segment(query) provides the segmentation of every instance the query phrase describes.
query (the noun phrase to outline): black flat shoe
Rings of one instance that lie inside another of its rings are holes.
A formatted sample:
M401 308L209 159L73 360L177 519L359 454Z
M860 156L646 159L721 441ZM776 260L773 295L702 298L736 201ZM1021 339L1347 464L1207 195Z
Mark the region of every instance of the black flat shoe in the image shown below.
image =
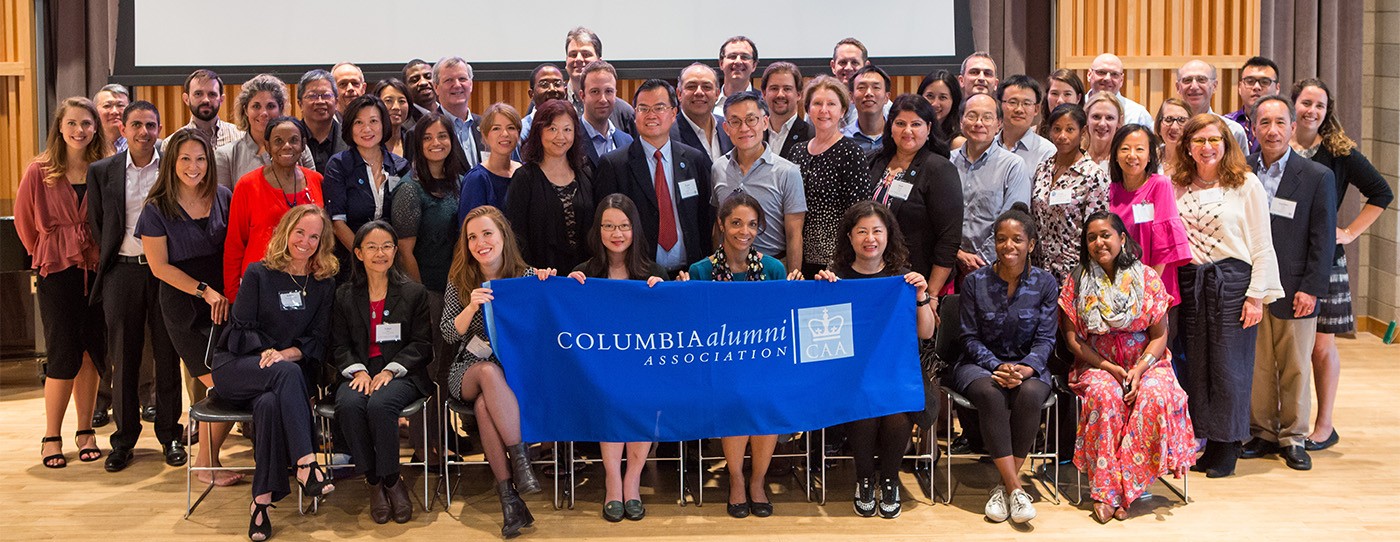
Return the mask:
M166 464L173 467L177 467L184 466L188 460L188 454L184 444L177 440L163 446L163 452Z
M65 456L62 452L61 447L62 440L61 436L46 436L41 439L41 451L44 444L52 442L56 442L60 444L60 453L44 456L41 460L42 464L46 467L55 469L59 468L63 468L67 466L67 462Z
M624 517L631 521L639 521L645 517L645 509L641 500L637 499L624 501L623 505Z
M103 427L109 424L111 420L109 411L105 410L96 410L92 416L92 426L95 428Z
M156 408L153 406L148 406L140 408L140 416L143 421L147 423L154 423L156 418Z
M270 538L272 529L269 515L266 509L273 508L277 508L272 504L259 504L255 502L253 504L254 509L251 514L248 535L250 540L257 542L268 540ZM261 519L261 524L259 525L259 519Z
M621 522L624 518L625 511L623 501L607 501L602 508L602 516L606 521L614 523Z
M750 502L738 503L740 504L730 503L727 506L727 512L731 517L740 519L748 517L750 514Z
M1305 471L1312 469L1312 463L1309 454L1305 451L1304 447L1295 445L1284 448L1280 453L1288 467L1295 470Z
M1331 447L1337 444L1339 440L1339 436L1335 428L1325 440L1319 442L1309 439L1305 439L1303 447L1304 447L1305 451L1320 451Z
M96 447L96 440L95 431L91 429L80 430L75 433L75 442L85 436L93 436L93 447L80 447L79 452L79 459L84 462L92 462L102 458L103 455L100 449Z
M108 455L104 465L105 471L114 473L124 470L133 461L134 455L132 450L123 448L113 448Z
M297 470L309 469L311 472L307 475L307 480L303 483L299 478L297 482L304 497L319 497L327 495L334 490L331 480L315 461L305 464L296 465Z
M1279 447L1277 443L1271 442L1258 437L1255 437L1243 446L1238 455L1240 459L1253 459L1260 458L1279 451Z

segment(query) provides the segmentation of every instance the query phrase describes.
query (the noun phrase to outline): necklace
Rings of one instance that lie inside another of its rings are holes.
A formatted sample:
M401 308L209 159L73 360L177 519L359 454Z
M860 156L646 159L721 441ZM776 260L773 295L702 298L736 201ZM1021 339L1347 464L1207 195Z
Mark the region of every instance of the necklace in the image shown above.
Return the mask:
M269 171L273 174L274 179L277 183L277 187L281 192L282 200L286 203L289 208L296 206L297 195L296 194L296 173L294 169L291 178L291 192L288 192L286 185L274 167L269 167Z
M297 280L295 275L289 269L287 273L289 277L297 288L298 288L302 296L305 297L307 288L311 279L308 274L305 283L299 283Z

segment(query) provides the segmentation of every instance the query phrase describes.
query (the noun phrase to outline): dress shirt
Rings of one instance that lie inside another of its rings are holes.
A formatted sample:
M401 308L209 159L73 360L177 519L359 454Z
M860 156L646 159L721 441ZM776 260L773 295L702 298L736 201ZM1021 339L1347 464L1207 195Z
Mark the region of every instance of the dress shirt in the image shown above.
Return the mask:
M745 174L734 157L736 150L722 156L712 165L711 176L713 187L711 205L717 208L733 193L742 192L753 197L760 203L767 225L754 240L754 247L764 254L773 255L785 252L787 239L784 219L785 215L806 212L807 208L805 193L799 167L774 153L770 147L765 147L763 152Z
M1263 186L1267 197L1266 201L1271 207L1274 198L1280 185L1286 166L1292 151L1288 150L1275 163L1266 165L1262 153L1257 159L1258 166L1255 170L1259 179Z
M134 234L142 212L145 207L147 198L158 177L160 155L158 150L153 153L151 161L145 167L139 167L134 164L130 153L127 154L125 173L125 231L118 254L122 256L142 256L144 252L140 241Z
M976 162L970 161L966 154L968 146L953 151L951 160L958 170L962 181L965 209L961 250L977 254L987 262L995 261L995 249L992 240L992 227L996 218L1018 201L1029 204L1032 188L1030 175L1024 168L1024 163L1020 158L996 144L992 144Z
M1240 110L1224 115L1224 118L1235 122L1241 126L1245 133L1249 146L1244 153L1248 155L1259 152L1259 145L1253 131L1252 122L1248 115L1248 110L1242 107Z
M601 133L589 122L585 120L582 124L589 142L593 145L596 155L600 157L616 149L614 140L614 136L616 129L611 120L608 121L606 133Z
M859 129L858 121L850 124L842 128L842 134L853 139L860 147L863 153L869 154L882 148L882 144L883 133L872 136L866 134Z
M724 154L721 149L719 141L719 131L723 128L718 124L722 121L715 119L715 123L708 137L705 137L706 132L698 125L689 118L683 111L679 116L688 123L702 145L702 150L710 157L712 162L717 162ZM722 114L716 113L722 118Z
M677 243L668 251L658 244L655 261L668 270L683 268L690 262L686 262L685 239L681 234L683 230L680 221L680 214L676 203L680 197L677 185L673 177L673 171L674 165L671 140L661 146L663 172L669 191L671 210L677 234ZM655 178L657 165L654 155L658 149L643 139L637 138L643 148L647 166L649 180Z
M1023 136L1013 147L1007 149L1023 160L1026 172L1034 172L1043 161L1055 155L1057 150L1054 144L1032 130L1028 130ZM994 139L994 145L1006 148L1003 144L1002 134L998 133Z
M441 112L451 120L454 127L454 132L463 148L470 166L473 167L480 163L481 158L474 139L472 132L475 122L472 118L471 110L467 111L466 120L458 118L444 108L440 108Z
M798 116L795 112L782 126L779 130L775 131L770 128L767 131L768 137L766 141L768 149L776 149L780 152Z
M725 118L724 104L729 95L721 95L717 100L714 108L713 109L713 114L722 118ZM750 92L754 91L751 80L747 87L743 92ZM719 88L722 93L724 87L723 82L722 81Z
M213 133L206 132L196 124L193 119L183 127L185 128L197 130L209 138L214 148L216 148L232 142L242 137L245 133L235 125L220 119L216 119Z

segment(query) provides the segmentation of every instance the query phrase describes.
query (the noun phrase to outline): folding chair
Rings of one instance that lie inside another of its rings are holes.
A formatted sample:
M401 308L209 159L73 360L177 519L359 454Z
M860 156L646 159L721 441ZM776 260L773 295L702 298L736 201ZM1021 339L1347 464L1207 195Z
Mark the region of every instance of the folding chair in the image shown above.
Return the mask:
M1181 500L1183 505L1192 503L1189 494L1189 468L1181 480L1180 488L1167 480L1174 474L1169 472L1159 474L1158 481ZM1072 497L1066 497L1070 502L1078 507L1084 500L1083 492L1084 486L1084 473L1076 467L1071 464L1075 472L1075 491ZM1083 400L1078 394L1073 392L1064 381L1056 379L1056 388L1058 392L1069 393L1075 397L1075 411L1078 412L1082 408Z
M446 496L445 501L447 507L451 506L453 493L451 473L447 471L454 466L477 465L484 465L489 467L489 462L484 459L479 461L453 460L445 444L453 427L460 426L462 421L466 419L475 420L474 401L462 401L446 395L443 407L443 439L442 454L444 472L443 477ZM561 494L559 469L555 469L553 477L554 487L553 507L557 510L563 508L563 499ZM547 460L532 461L532 465L548 464L552 462ZM553 446L557 449L560 443L554 441Z
M333 397L323 396L314 406L313 411L319 420L324 434L332 434L330 425L336 418L336 405ZM431 503L428 489L429 469L426 453L421 461L400 462L402 466L421 467L423 471L423 496L422 507L425 512L429 511ZM428 397L422 397L405 406L399 413L399 417L404 418L420 415L426 428L428 410L426 406ZM328 448L324 450L326 467L331 467L331 460L332 450ZM423 449L427 451L427 431L423 432ZM337 467L354 467L352 463L333 465ZM328 470L329 474L334 470Z

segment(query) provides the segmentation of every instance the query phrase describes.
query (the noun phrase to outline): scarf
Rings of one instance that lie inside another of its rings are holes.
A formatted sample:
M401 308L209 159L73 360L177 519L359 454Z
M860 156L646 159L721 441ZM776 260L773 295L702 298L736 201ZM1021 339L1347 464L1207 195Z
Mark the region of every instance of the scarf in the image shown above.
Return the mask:
M712 264L712 270L711 279L715 281L732 281L733 278L727 262L727 257L722 245L710 259ZM761 281L763 276L762 254L750 247L746 258L748 281Z
M1114 330L1125 329L1142 315L1144 290L1144 267L1141 261L1118 271L1114 277L1109 277L1100 265L1090 262L1081 265L1079 292L1076 301L1076 308L1089 334L1104 334Z

